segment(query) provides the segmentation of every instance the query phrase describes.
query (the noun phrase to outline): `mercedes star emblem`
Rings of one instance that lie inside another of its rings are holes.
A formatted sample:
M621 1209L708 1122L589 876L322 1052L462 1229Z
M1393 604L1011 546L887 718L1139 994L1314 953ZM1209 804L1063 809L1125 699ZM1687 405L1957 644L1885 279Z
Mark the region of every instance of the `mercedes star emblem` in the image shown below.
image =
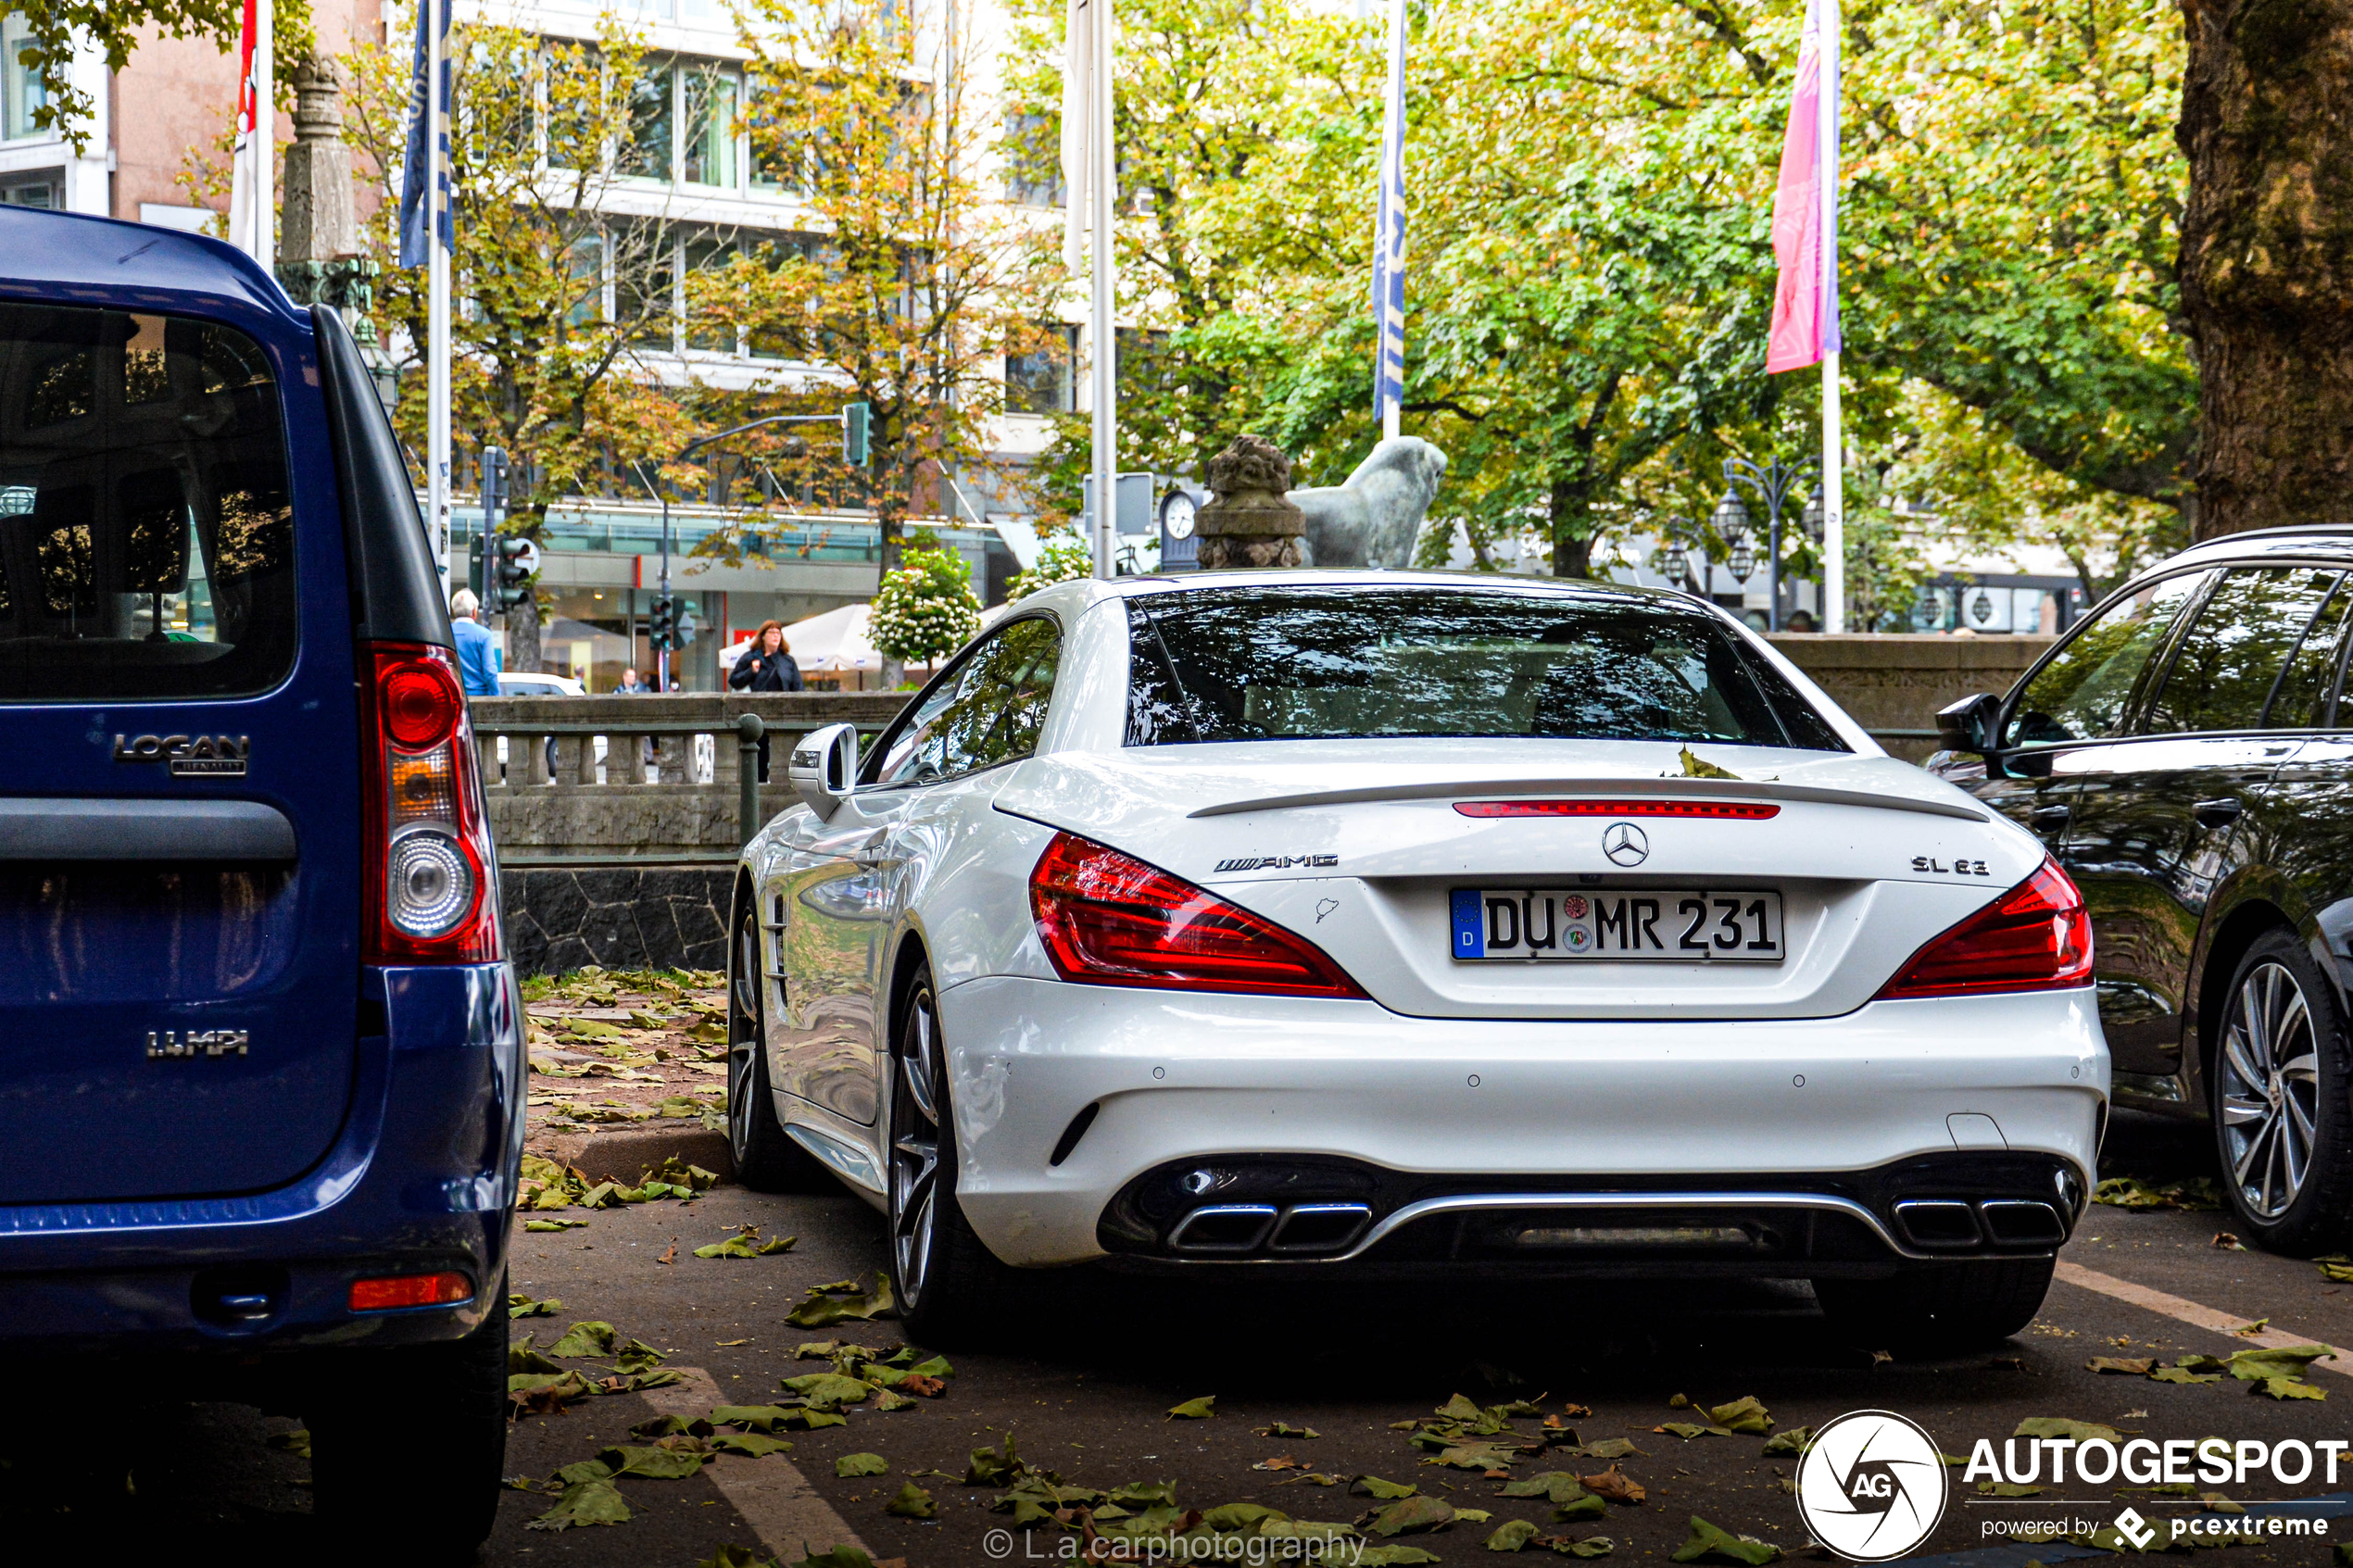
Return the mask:
M1605 856L1614 863L1623 868L1637 865L1646 859L1648 853L1647 838L1642 830L1629 822L1613 822L1605 831L1602 841Z

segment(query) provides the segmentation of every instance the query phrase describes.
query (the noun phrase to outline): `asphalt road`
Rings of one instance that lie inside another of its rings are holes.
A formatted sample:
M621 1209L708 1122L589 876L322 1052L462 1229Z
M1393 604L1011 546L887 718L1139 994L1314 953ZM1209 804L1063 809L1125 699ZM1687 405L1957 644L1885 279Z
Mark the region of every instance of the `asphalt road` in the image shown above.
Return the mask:
M1482 1405L1520 1399L1562 1412L1585 1442L1625 1436L1641 1450L1621 1462L1647 1498L1563 1533L1610 1537L1616 1560L1664 1561L1686 1541L1692 1514L1818 1562L1785 1485L1795 1465L1753 1436L1680 1438L1654 1428L1693 1415L1670 1399L1714 1406L1754 1395L1782 1430L1874 1407L1908 1415L1955 1455L2032 1417L2069 1417L2157 1438L2353 1438L2353 1377L2316 1367L2309 1376L2329 1398L2274 1402L2236 1381L2184 1386L2088 1371L2091 1357L2229 1355L2250 1341L2115 1296L2114 1281L2316 1341L2353 1346L2353 1286L2332 1285L2311 1262L2215 1247L2223 1215L2095 1208L2063 1258L2097 1286L2060 1282L2030 1331L1996 1351L1938 1363L1886 1359L1829 1332L1804 1286L1636 1286L1290 1288L1135 1280L1084 1271L1039 1277L1019 1324L986 1348L955 1350L945 1395L892 1413L851 1406L847 1425L794 1435L789 1457L728 1459L687 1480L622 1480L633 1518L618 1526L532 1531L549 1497L510 1490L484 1562L539 1568L695 1564L728 1542L800 1561L799 1541L773 1539L779 1528L834 1516L877 1557L920 1568L1065 1560L1067 1536L1052 1527L996 1537L995 1489L961 1485L972 1451L1016 1436L1023 1459L1094 1487L1164 1479L1188 1508L1256 1502L1302 1520L1353 1521L1371 1500L1301 1475L1382 1476L1492 1519L1398 1538L1452 1564L1495 1561L1482 1543L1509 1518L1553 1529L1548 1504L1498 1498L1503 1482L1426 1463L1398 1427L1461 1393ZM519 1236L514 1289L564 1302L560 1314L517 1323L547 1346L573 1320L602 1320L666 1351L670 1366L706 1374L723 1401L762 1403L786 1377L825 1369L793 1353L811 1337L896 1345L889 1322L808 1333L782 1321L811 1287L878 1269L884 1236L874 1211L847 1196L764 1196L725 1186L698 1199L598 1212L585 1229ZM295 1424L233 1406L143 1405L133 1391L90 1387L84 1407L19 1415L0 1436L0 1520L119 1549L228 1547L332 1562L308 1530L305 1461L268 1443ZM2205 1510L2200 1501L2075 1482L2026 1499L1983 1498L1957 1473L1944 1521L1919 1555L2000 1546L1997 1523L2073 1516L2106 1525L2127 1505L2154 1520ZM597 1399L516 1424L507 1470L534 1478L589 1456L704 1386ZM2127 1120L2111 1138L2108 1167L2162 1178L2210 1169L2203 1131ZM743 1260L695 1260L690 1249L748 1223L799 1238L789 1254ZM2352 1463L2286 1486L2261 1476L2218 1488L2239 1502L2353 1491ZM2294 1537L2235 1547L2231 1562L2324 1562L2328 1543ZM884 1512L910 1478L931 1492L937 1518L918 1522ZM833 1461L853 1452L883 1455L887 1474L841 1479ZM1171 1420L1170 1406L1214 1395L1213 1419ZM1523 1461L1514 1472L1602 1469L1600 1463ZM1315 1439L1260 1436L1275 1422L1315 1429Z

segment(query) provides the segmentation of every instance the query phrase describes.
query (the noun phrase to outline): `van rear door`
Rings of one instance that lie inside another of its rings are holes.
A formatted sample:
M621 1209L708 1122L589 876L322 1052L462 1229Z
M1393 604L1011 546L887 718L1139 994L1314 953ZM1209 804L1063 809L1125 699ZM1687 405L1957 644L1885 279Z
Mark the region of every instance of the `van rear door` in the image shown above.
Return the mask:
M0 1203L25 1204L230 1195L283 1185L317 1161L335 1139L350 1098L359 1021L361 774L351 612L337 492L309 321L259 291L178 306L31 302L20 281L0 307ZM57 289L85 303L96 290Z

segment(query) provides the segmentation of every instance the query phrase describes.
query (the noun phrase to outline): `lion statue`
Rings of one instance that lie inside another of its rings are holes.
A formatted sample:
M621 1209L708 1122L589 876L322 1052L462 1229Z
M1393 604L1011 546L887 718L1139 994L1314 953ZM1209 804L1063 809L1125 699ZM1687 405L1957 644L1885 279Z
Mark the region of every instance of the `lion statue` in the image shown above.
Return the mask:
M1341 485L1291 489L1288 498L1305 514L1306 564L1315 567L1402 570L1410 565L1422 521L1438 491L1448 463L1444 453L1433 445L1416 436L1383 439Z

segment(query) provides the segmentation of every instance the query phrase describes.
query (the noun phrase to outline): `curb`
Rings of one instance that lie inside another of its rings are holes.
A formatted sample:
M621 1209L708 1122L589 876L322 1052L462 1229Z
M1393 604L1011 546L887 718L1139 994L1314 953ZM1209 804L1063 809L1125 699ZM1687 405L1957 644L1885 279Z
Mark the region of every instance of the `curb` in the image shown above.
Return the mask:
M635 1182L643 1172L674 1154L682 1160L717 1173L724 1181L733 1181L736 1173L727 1135L689 1123L666 1126L633 1126L602 1133L559 1135L545 1140L546 1154L560 1163L578 1168L593 1181Z

